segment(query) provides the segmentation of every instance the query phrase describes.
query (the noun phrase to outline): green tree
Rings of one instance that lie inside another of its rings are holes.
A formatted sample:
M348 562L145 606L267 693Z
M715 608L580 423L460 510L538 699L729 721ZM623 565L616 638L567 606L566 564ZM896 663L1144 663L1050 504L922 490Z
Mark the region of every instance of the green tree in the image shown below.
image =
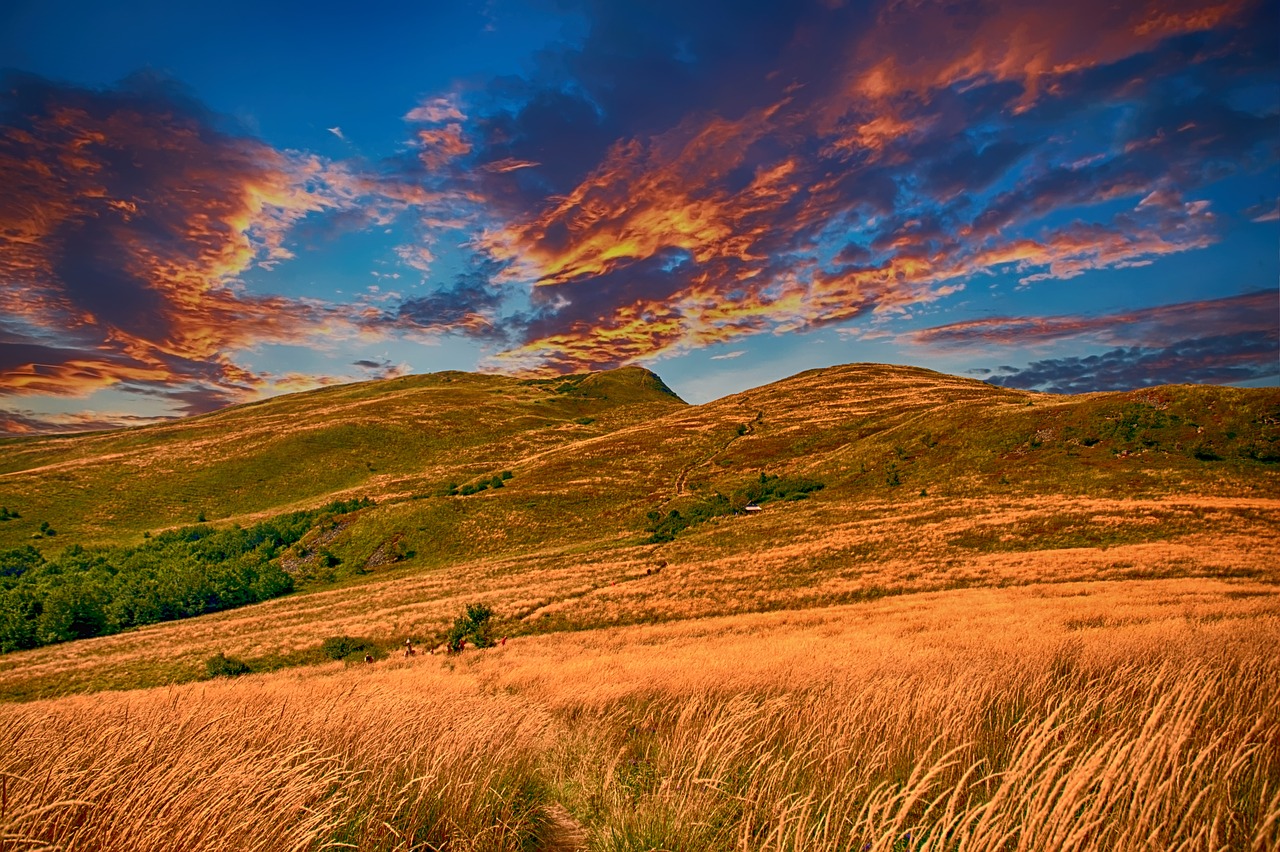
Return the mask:
M494 614L491 608L483 604L469 604L464 613L456 618L454 624L447 634L446 643L450 651L460 651L465 641L470 641L477 647L484 648L493 646L491 622Z

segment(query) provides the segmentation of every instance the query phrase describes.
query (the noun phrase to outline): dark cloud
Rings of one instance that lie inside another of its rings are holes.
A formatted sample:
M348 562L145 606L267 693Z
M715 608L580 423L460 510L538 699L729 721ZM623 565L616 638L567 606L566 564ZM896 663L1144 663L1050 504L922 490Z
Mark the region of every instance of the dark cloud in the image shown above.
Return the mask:
M59 339L59 348L37 352L8 346L0 370L0 395L37 393L83 395L104 387L157 388L184 410L204 410L207 400L244 398L266 382L232 362L229 353L264 342L299 342L321 324L332 331L344 323L344 314L319 303L248 294L235 286L237 277L256 263L267 266L291 256L285 241L291 229L309 216L351 207L362 189L349 173L328 168L315 158L287 155L235 130L231 123L210 113L173 82L143 74L105 91L69 86L10 72L0 84L0 271L0 302L6 333L28 340Z
M1007 387L1061 393L1125 390L1164 384L1229 384L1280 378L1280 342L1274 333L1256 332L1251 334L1209 337L1184 340L1162 348L1131 347L1114 349L1099 355L1076 356L1036 361L1012 373L987 379L990 383Z
M360 368L368 373L371 378L380 379L396 378L409 372L408 366L404 364L397 364L386 358L378 359L358 359L352 365Z
M488 262L479 264L471 270L457 276L450 287L435 291L428 295L405 300L399 306L394 316L385 319L394 323L428 330L456 332L479 338L492 338L501 336L505 330L497 324L497 312L504 298L501 288L493 285L491 277L497 270L496 264Z

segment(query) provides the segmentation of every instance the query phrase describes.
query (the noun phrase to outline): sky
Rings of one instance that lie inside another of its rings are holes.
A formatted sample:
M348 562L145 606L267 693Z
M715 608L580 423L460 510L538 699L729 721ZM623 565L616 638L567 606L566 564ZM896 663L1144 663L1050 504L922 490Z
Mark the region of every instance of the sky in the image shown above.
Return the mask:
M909 364L1016 388L1072 393L1190 382L1269 387L1280 382L1280 9L1277 0L1077 0L819 0L815 2L562 0L330 3L9 0L0 18L0 433L29 434L134 425L331 384L453 369L543 376L637 364L659 373L684 399L697 404L813 368L855 362Z

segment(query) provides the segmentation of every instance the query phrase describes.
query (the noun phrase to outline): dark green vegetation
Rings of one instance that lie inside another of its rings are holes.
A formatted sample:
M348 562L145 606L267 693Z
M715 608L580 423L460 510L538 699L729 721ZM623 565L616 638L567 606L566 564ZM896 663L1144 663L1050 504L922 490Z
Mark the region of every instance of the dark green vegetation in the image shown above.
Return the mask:
M460 651L467 642L479 648L492 647L495 643L492 634L492 626L493 610L485 604L468 604L464 613L456 618L446 637L446 643L450 651Z
M683 510L676 509L665 513L654 511L647 515L648 524L645 529L651 533L645 543L662 543L672 541L678 533L693 525L718 517L745 513L749 505L761 506L772 500L801 500L824 487L823 483L805 477L785 478L761 472L757 480L733 491L729 497L717 492L690 505Z
M163 532L134 547L71 545L50 559L30 545L0 553L0 651L10 651L52 643L113 633L132 627L204 614L254 603L288 593L295 588L295 578L281 567L279 556L311 532L338 524L346 515L372 505L368 500L334 502L321 509L290 513L243 528L236 526L219 529L204 525Z
M327 638L322 642L320 650L323 656L331 660L342 660L363 659L366 655L378 658L384 657L385 653L371 640L342 635Z
M253 671L248 664L238 658L226 656L224 653L220 652L206 661L206 673L209 678L222 677L236 677Z

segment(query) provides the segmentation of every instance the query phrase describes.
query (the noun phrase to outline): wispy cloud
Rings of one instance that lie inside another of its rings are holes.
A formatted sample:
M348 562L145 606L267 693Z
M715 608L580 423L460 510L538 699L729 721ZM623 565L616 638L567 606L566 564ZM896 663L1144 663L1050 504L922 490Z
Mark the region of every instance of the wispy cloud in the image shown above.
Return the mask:
M746 354L746 350L736 350L725 353L711 356L711 360L729 360L738 358Z
M1107 344L1158 346L1174 340L1204 335L1214 337L1274 333L1280 321L1280 296L1274 291L1257 291L1236 296L1160 305L1112 314L993 317L950 323L912 332L907 336L911 343L948 348L967 348L977 345L1007 347L1032 345L1087 336Z
M1124 389L1155 384L1186 383L1231 383L1280 377L1280 298L1275 291L1260 291L1231 297L1171 304L1112 314L1033 317L994 317L948 324L913 332L910 337L916 344L955 350L1034 346L1065 341L1076 348L1115 347L1101 353L1036 360L1024 368L1006 366L978 371L994 384L1064 393Z
M84 412L72 414L43 414L27 410L0 411L0 435L19 436L109 430L123 427L147 425L163 421L170 418L139 416L130 412Z

